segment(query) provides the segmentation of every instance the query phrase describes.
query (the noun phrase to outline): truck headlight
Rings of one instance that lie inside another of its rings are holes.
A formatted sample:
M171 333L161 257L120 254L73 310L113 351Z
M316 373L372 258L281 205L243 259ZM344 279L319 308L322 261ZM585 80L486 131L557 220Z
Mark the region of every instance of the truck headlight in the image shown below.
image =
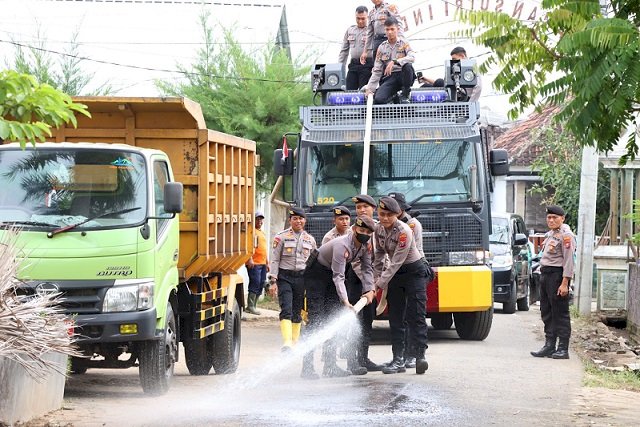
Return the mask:
M107 290L103 304L103 312L124 312L148 309L153 307L153 296L154 282L147 280L116 280L115 285Z
M485 251L459 251L457 252L449 252L449 263L452 265L474 265L485 264Z
M492 262L492 267L511 267L513 264L513 260L511 255L497 255L493 257Z

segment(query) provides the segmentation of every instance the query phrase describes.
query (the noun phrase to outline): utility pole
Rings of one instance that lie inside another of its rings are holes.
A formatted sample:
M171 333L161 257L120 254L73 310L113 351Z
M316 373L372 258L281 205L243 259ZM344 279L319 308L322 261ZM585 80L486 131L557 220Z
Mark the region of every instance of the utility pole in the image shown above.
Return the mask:
M578 217L577 240L578 244L577 253L576 283L577 287L577 304L580 315L588 315L591 311L593 268L593 255L595 236L595 220L599 161L596 148L591 146L584 146L582 152L582 163L580 185L580 195Z

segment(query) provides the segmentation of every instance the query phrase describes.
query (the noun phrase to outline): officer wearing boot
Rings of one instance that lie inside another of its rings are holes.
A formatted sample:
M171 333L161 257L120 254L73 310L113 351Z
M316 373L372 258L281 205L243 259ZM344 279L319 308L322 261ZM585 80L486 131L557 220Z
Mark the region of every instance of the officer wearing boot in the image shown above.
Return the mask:
M268 245L266 237L262 229L264 218L264 214L260 211L256 211L254 229L256 243L253 255L246 263L247 272L249 277L248 296L248 300L246 312L255 315L260 315L260 311L256 307L258 299L262 292L266 279L266 275L269 269L268 260Z
M550 357L556 359L569 359L568 351L571 332L569 305L569 285L574 272L575 264L573 255L575 250L575 238L572 232L564 225L565 213L561 206L549 205L546 210L547 214L547 224L550 229L546 234L543 243L543 253L540 263L541 267L540 288L540 305L541 317L544 324L545 342L544 346L538 351L530 352L535 357Z
M334 227L325 234L322 240L322 245L336 238L346 234L351 231L350 224L351 218L351 214L350 210L343 206L337 206L330 209L334 215Z
M375 238L376 242L374 268L375 273L378 277L375 288L387 289L387 300L392 341L393 361L382 369L383 373L390 374L406 371L404 355L405 351L405 312L409 330L409 336L411 355L416 358L416 374L423 374L429 368L425 356L427 345L426 302L426 280L428 273L423 258L416 247L413 234L409 226L398 219L401 213L401 208L395 199L386 196L379 199L378 216L380 221L375 230ZM383 260L386 254L389 258L389 265L385 268Z
M357 365L366 368L368 372L377 371L382 371L382 365L377 364L369 359L369 349L372 332L372 325L375 318L375 304L369 304L362 309L358 314L361 330L360 342L351 347L355 350L355 354ZM362 276L360 268L360 264L358 260L353 261L347 275L347 289L349 296L349 300L352 304L356 302L362 293ZM364 194L360 194L352 198L356 211L356 216L366 216L372 219L377 205L375 201L371 196ZM348 357L348 363L355 365L352 358L355 355L351 354ZM370 244L372 250L374 247L375 239ZM353 370L358 370L356 366ZM372 263L373 261L373 252L372 254Z
M280 308L280 324L283 341L282 351L290 350L292 346L299 338L301 329L301 312L304 300L304 282L303 275L307 259L317 246L314 238L303 229L306 223L306 215L303 209L297 207L293 207L288 210L290 227L277 234L273 240L270 272L272 282L275 282Z
M351 233L334 239L319 247L317 259L305 270L305 286L309 318L308 329L310 334L322 327L324 321L337 313L342 306L351 308L345 284L345 274L347 270L347 266L357 259L360 263L362 273L364 277L362 296L366 297L369 305L373 300L374 295L373 280L373 269L371 263L371 255L368 249L368 244L376 224L371 218L363 216L357 218ZM330 377L339 377L351 375L350 371L341 369L336 362L336 344L335 337L325 342L323 376ZM309 379L314 379L318 377L313 367L313 350L304 355L301 377ZM366 374L366 368L363 372L353 372L357 374Z

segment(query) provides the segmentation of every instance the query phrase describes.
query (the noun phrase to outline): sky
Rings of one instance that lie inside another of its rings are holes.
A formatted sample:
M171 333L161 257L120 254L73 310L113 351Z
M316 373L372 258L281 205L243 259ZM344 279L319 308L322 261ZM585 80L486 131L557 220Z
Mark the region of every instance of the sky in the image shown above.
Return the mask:
M220 1L175 0L0 0L0 65L3 69L14 58L16 45L37 46L38 32L46 42L45 48L54 56L68 49L75 31L81 57L87 58L82 64L83 69L94 73L95 87L107 81L121 96L155 96L160 95L153 83L155 79L178 80L177 63L186 66L192 64L203 39L198 17L204 7L211 13L212 24L218 23L234 29L237 38L249 52L256 50L273 40L285 5L293 58L308 57L310 64L336 62L344 33L354 22L354 11L357 5L373 6L370 0L226 0ZM488 53L487 48L472 45L468 39L452 39L451 33L461 26L453 19L456 8L479 10L501 10L524 20L539 17L540 0L399 0L391 3L396 4L407 25L406 35L416 53L415 69L427 76L439 77L443 72L443 65L451 49L458 45L465 46L469 57L482 61ZM484 77L481 104L500 115L509 109L507 96L496 93L490 84L492 72Z

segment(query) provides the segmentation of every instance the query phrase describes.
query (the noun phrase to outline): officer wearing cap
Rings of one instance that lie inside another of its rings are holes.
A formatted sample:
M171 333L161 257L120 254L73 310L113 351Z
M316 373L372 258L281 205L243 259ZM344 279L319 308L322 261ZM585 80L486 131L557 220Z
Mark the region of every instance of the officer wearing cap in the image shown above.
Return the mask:
M304 300L304 283L303 274L307 259L317 246L314 238L304 230L306 215L303 209L297 207L293 207L288 209L290 227L277 234L273 240L270 272L272 281L276 283L276 287L280 308L280 325L283 342L283 350L288 350L299 339L301 328L301 312Z
M350 225L350 219L351 214L350 210L343 206L336 206L331 209L334 216L334 227L325 234L322 240L322 245L335 238L347 234L351 230Z
M575 238L569 227L564 224L565 212L559 205L549 205L546 210L547 214L547 224L550 229L546 234L543 243L543 253L540 263L541 267L540 288L540 307L541 317L544 324L545 344L539 351L531 352L534 357L550 357L554 359L569 359L568 351L571 332L569 305L569 285L574 272L575 264L573 255L576 247Z
M364 86L370 78L373 65L373 55L365 56L365 61L362 62L361 57L365 51L365 47L367 34L368 10L365 6L358 6L355 12L356 24L349 27L344 36L343 42L338 61L339 63L346 64L348 58L350 55L350 61L348 65L348 70L346 78L346 90L357 90Z
M361 64L368 57L376 58L377 51L381 43L387 40L387 36L385 30L385 21L389 18L394 18L399 24L398 31L398 35L402 36L404 32L404 25L400 16L396 5L387 3L382 0L372 0L374 6L369 12L369 18L367 28L366 48L361 57Z
M423 258L417 249L412 231L408 225L398 219L402 211L397 201L393 198L386 196L379 199L378 212L379 223L376 227L375 238L374 275L377 275L376 287L387 291L387 296L392 343L393 361L383 368L383 372L388 374L406 371L404 355L405 313L409 327L410 349L416 359L416 374L423 374L429 368L425 356L427 346L426 303L426 280L428 273ZM385 267L383 261L386 254L389 258L389 265Z
M246 311L251 314L260 315L260 311L256 308L257 301L262 292L263 287L266 280L266 275L269 269L268 262L268 246L267 239L262 229L264 218L264 214L260 211L256 211L255 216L254 230L255 242L255 248L252 257L247 261L246 266L249 279L248 292L248 299Z
M310 334L321 327L323 320L328 318L335 314L341 306L353 308L348 298L345 282L345 277L347 266L357 259L360 263L363 280L363 287L361 297L366 297L369 305L374 299L373 271L368 243L375 227L374 221L368 217L362 216L357 218L352 228L352 232L332 240L320 247L315 261L307 267L305 274L305 287L309 320L308 326ZM336 363L336 342L334 337L325 343L323 376L333 377L346 376L352 373L339 368ZM302 374L302 378L317 378L313 365L313 350L304 355ZM367 369L361 368L356 374L367 374Z

